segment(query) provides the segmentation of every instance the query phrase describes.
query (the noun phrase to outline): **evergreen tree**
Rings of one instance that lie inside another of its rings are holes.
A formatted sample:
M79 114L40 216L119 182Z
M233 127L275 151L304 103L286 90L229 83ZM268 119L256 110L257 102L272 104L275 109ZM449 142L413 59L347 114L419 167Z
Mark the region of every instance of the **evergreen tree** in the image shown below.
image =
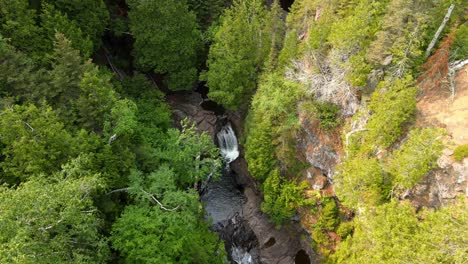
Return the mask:
M334 258L335 263L393 263L397 260L403 263L463 263L468 256L464 246L467 242L467 232L465 227L468 215L466 211L466 201L459 199L455 204L438 210L425 210L420 214L416 214L414 208L407 202L400 203L395 201L374 208L369 208L355 220L355 226L354 235L340 244Z
M190 10L194 11L196 15L198 23L202 29L206 30L212 23L216 21L221 14L223 10L231 0L186 0Z
M443 133L443 130L427 128L425 129L415 129L410 131L408 140L396 151L392 155L389 159L388 169L394 178L394 185L405 188L410 188L420 181L422 177L432 169L437 167L437 160L441 154L443 147L440 137Z
M209 69L201 78L207 81L207 85L210 89L208 97L214 101L221 104L225 107L231 109L236 109L240 104L248 102L251 95L255 87L258 76L270 49L271 42L270 35L265 27L267 23L267 12L261 0L245 1L247 0L235 0L233 5L223 14L220 25L216 30L212 44L210 48L207 64Z
M34 59L41 59L44 54L44 51L48 50L50 45L44 37L42 29L36 22L38 19L38 15L36 10L30 8L28 0L0 0L0 33L5 37L11 40L11 44L23 52L32 55Z
M272 171L266 180L263 186L264 200L261 207L262 211L268 214L272 222L278 226L279 226L286 220L294 216L297 209L305 204L305 199L303 195L304 190L307 188L307 184L303 183L299 185L296 182L287 180L282 177L277 169Z
M0 187L0 248L0 262L7 263L102 263L109 258L108 246L105 239L99 233L101 221L98 217L98 213L93 204L92 198L97 189L102 186L98 179L97 175L87 175L83 177L62 179L56 175L51 182L40 179L34 179L22 184L16 188L10 188Z
M40 15L41 21L41 25L43 28L44 35L47 36L49 43L53 43L56 39L57 32L62 33L71 42L71 46L75 49L80 51L82 56L86 58L90 57L94 50L94 46L91 40L90 36L83 33L77 22L73 20L68 19L68 17L55 9L52 5L44 3L43 5L42 12Z
M130 28L135 38L134 53L137 67L143 71L154 71L158 73L167 75L165 80L170 90L187 90L191 89L197 78L197 53L201 46L201 35L196 23L196 18L193 12L189 11L186 1L166 0L157 0L153 1L145 0L133 0L129 1L130 9L129 15L130 21Z
M85 139L78 137L74 137L64 129L64 125L50 107L44 106L38 108L33 105L19 105L3 110L0 122L0 141L5 147L1 149L3 158L0 164L0 167L3 171L3 181L8 180L20 179L24 180L33 175L50 174L59 170L61 165L66 163L69 158L75 156L82 151L86 151L87 145Z
M94 45L94 49L100 46L102 35L109 20L109 13L103 0L43 0L52 5L63 14L66 14L69 19L76 23L85 36L89 38Z
M12 46L8 44L6 40L0 36L0 101L11 98L14 104L17 101L32 101L36 98L38 93L41 93L47 86L48 79L44 69L41 69L35 65L32 59L27 55L19 51Z

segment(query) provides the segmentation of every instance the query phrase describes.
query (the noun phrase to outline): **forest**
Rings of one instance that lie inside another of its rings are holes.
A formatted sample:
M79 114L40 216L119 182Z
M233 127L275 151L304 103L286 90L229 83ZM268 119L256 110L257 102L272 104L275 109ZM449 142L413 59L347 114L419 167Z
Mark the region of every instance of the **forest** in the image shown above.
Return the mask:
M465 263L468 259L468 135L458 141L448 127L423 119L420 101L428 94L436 93L454 101L468 87L456 74L468 70L468 7L463 0L300 0L291 1L265 0L0 0L0 263L263 263L261 246L259 260L236 261L218 233L214 232L201 198L203 186L221 178L226 167L217 142L207 133L201 133L189 118L177 123L168 96L198 91L201 86L207 89L205 101L212 102L229 115L239 116L241 125L235 127L250 177L262 198L260 210L278 231L297 223L303 228L303 240L317 256L307 261L314 263ZM463 189L449 198L417 196L422 183L441 187L438 175L448 175ZM322 176L325 186L318 188L313 180ZM441 166L441 159L448 151L447 165ZM468 127L465 113L460 126Z

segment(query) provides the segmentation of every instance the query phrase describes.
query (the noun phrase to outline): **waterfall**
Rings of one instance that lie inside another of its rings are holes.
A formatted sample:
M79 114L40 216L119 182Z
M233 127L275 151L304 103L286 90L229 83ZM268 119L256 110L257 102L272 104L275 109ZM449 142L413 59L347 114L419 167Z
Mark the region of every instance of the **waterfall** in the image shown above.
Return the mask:
M235 160L239 155L237 138L230 124L227 124L222 128L220 132L217 133L217 137L222 156L228 164Z
M251 254L240 248L234 247L233 246L231 255L233 263L238 264L250 264L255 263L253 259Z

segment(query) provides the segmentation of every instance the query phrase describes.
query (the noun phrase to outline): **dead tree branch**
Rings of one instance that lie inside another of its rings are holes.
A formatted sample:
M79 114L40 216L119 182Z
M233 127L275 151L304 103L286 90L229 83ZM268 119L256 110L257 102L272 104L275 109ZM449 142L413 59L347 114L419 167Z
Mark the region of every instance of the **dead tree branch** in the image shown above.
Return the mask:
M160 206L160 208L166 211L174 211L176 210L181 206L179 205L174 208L168 208L163 205L155 196L150 193L149 193L142 189L140 189L141 191L149 197ZM106 195L108 195L117 192L126 192L131 189L132 189L132 187L129 187L125 188L117 189L107 193Z
M453 101L454 99L456 87L455 82L455 76L456 72L468 64L468 59L464 59L466 60L458 61L457 61L450 63L448 72L448 76L450 84L451 96L451 100Z
M427 58L429 56L432 49L435 45L441 33L449 20L453 10L455 6L454 4L451 4L446 14L442 23L439 27L428 47L425 53L425 57Z
M130 189L132 188L128 187L127 188L123 188L114 190L107 193L104 195L109 195L113 193L120 192L125 192L129 190Z
M36 130L28 123L23 121L24 124L28 126L31 130L33 132Z
M166 211L173 211L177 210L180 206L179 204L177 207L169 209L170 208L167 208L158 200L151 194L142 189L139 189L147 195L160 206L160 208Z

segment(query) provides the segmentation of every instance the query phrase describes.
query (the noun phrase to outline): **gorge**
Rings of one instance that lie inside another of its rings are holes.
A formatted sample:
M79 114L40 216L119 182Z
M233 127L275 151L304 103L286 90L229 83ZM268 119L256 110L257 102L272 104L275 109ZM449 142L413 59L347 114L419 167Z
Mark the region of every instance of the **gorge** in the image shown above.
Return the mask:
M0 0L0 264L48 263L257 264L367 263L372 264L417 263L465 263L468 258L468 108L468 10L461 0L19 0Z
M220 181L210 181L202 191L201 200L205 206L207 217L212 223L212 229L217 232L224 241L226 249L233 263L243 264L256 263L276 263L283 264L296 263L300 264L315 263L316 253L312 251L311 241L307 234L297 222L291 223L280 229L270 222L267 215L261 212L262 196L254 180L250 175L243 155L242 146L238 145L237 135L241 135L240 131L242 124L237 115L225 110L221 111L219 106L212 107L203 100L203 94L192 92L188 93L184 92L167 95L168 103L173 107L175 123L187 117L198 125L199 131L208 133L220 148L221 154L226 160Z

